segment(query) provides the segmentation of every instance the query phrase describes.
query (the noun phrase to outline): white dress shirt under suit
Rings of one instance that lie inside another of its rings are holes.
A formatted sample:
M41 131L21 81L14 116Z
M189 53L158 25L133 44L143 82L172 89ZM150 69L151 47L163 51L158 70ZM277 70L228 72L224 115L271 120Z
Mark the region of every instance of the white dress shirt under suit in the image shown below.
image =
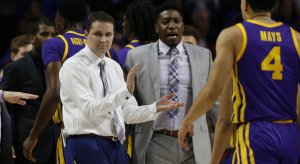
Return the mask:
M59 76L61 84L60 96L63 106L64 134L67 135L94 134L102 136L116 136L111 117L108 112L116 110L121 123L125 130L124 121L129 124L132 123L138 123L156 119L157 116L156 111L156 102L150 105L142 106L138 106L136 100L127 89L127 85L124 80L122 68L116 62L111 59L106 57L100 58L90 50L88 46L87 46L65 62L60 71ZM103 84L100 75L100 69L98 65L101 60L104 60L106 64L105 69L109 87L111 92L104 97Z
M159 113L158 117L155 122L154 130L158 130L165 129L175 131L179 130L182 122L186 114L191 106L193 100L192 81L191 76L190 65L188 60L188 56L181 41L176 47L179 51L179 55L174 56L177 58L179 67L178 71L179 81L179 87L178 92L179 102L184 102L185 106L180 107L178 113L174 118L170 118L167 112L163 112ZM160 40L158 42L159 46L158 47L159 54L158 55L159 66L160 84L160 96L168 94L169 84L168 86L169 68L170 56L167 54L171 47L168 46Z

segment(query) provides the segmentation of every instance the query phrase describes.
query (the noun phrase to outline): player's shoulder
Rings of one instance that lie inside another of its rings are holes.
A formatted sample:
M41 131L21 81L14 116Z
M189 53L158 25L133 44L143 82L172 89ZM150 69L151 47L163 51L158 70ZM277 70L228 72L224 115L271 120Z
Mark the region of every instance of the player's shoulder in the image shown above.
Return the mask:
M243 35L247 35L246 34L244 30L241 26L241 24L236 24L236 25L228 27L222 30L218 37L217 41L217 45L219 43L223 44L224 43L232 44L237 43L241 43L243 39Z
M43 46L44 47L50 47L63 45L64 43L62 39L58 37L53 37L55 38L51 38L44 41Z
M227 39L233 38L231 39L234 39L234 37L242 36L242 34L244 31L243 25L240 23L235 25L234 25L226 28L222 30L220 35L223 35L230 38Z

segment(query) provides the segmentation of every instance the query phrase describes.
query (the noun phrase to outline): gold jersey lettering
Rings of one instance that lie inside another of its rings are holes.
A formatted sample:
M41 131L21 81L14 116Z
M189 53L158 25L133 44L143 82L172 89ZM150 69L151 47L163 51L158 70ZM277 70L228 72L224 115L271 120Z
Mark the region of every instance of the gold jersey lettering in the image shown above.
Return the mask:
M266 42L280 42L282 41L281 34L280 32L276 32L264 31L260 31L260 35L261 41Z

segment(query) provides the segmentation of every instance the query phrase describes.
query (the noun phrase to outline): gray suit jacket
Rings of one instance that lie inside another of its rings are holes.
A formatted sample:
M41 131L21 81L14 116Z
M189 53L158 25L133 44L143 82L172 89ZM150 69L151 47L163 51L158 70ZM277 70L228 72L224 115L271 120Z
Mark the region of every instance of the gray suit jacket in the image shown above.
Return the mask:
M159 74L158 57L157 42L135 48L128 52L126 63L126 69L128 70L135 64L139 64L139 69L136 76L137 80L136 85L136 98L139 104L142 105L151 104L160 98L160 83ZM190 64L192 79L193 99L195 99L201 89L207 81L209 72L212 64L212 57L210 51L207 49L184 43L184 46L187 52ZM211 156L211 147L206 119L205 115L199 118L194 124L194 133L193 142L194 154L197 164L208 164ZM146 123L135 124L135 132L133 154L133 159L135 164L145 164L145 154L153 132L154 121L144 122Z

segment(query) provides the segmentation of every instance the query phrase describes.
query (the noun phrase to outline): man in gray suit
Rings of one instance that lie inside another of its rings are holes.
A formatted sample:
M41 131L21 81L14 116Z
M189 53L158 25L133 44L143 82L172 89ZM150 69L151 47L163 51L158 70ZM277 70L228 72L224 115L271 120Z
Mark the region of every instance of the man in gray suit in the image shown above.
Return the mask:
M137 74L136 91L136 98L140 105L144 105L153 103L163 95L172 92L178 93L174 100L185 103L187 105L171 112L164 112L160 114L156 120L135 125L135 132L133 148L133 159L135 164L185 164L189 163L208 164L211 154L211 147L207 125L205 116L199 118L194 124L193 129L190 129L190 137L187 135L190 145L189 151L184 151L178 143L177 136L178 130L184 117L201 88L206 83L212 62L212 57L210 51L204 48L181 42L184 26L182 18L182 10L178 7L171 4L164 4L158 8L157 12L156 31L159 35L159 41L138 47L129 51L126 62L126 67L128 70L135 64L139 64L139 70Z

